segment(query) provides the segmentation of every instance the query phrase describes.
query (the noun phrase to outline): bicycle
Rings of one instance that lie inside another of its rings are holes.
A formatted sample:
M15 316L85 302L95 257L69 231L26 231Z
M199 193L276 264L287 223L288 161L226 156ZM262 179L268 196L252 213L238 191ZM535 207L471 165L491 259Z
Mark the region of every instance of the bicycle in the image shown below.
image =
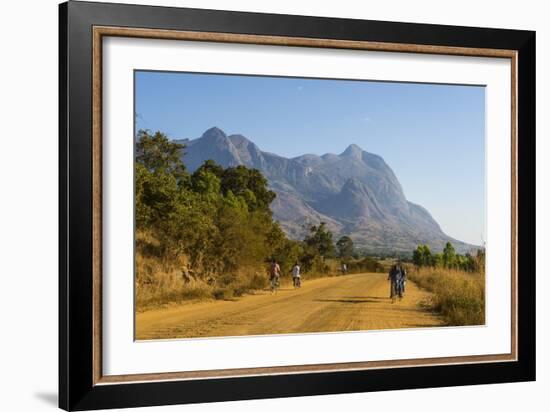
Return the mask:
M278 288L280 287L279 277L277 276L275 276L271 278L270 285L270 289L272 294L276 293Z

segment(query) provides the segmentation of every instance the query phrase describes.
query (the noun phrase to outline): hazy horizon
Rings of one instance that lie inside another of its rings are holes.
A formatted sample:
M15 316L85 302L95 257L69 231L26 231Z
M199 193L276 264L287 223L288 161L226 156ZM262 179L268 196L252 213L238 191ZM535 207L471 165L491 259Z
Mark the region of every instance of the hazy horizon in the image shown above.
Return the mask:
M210 127L218 127L228 135L241 134L256 144L261 150L289 158L309 154L322 155L327 153L340 154L351 144L355 144L365 151L381 156L397 176L407 199L426 208L449 236L478 246L485 237L485 88L478 86L440 85L365 81L291 78L136 71L136 129L161 130L172 139L196 139Z

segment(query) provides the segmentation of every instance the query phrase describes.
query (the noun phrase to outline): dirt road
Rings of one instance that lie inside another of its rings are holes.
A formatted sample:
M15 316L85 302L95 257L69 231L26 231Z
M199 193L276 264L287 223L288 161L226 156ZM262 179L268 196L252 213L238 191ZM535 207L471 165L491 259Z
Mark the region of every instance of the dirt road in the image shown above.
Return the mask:
M422 309L420 303L429 297L429 293L420 289L411 281L407 282L406 294L403 300L392 305L388 298L389 286L385 274L375 273L366 273L304 281L301 289L294 290L291 286L282 286L275 296L266 291L243 297L233 301L213 301L192 303L139 313L136 317L136 338L140 340L146 339L251 335L286 333L368 330L421 327L442 325L442 321L434 314Z

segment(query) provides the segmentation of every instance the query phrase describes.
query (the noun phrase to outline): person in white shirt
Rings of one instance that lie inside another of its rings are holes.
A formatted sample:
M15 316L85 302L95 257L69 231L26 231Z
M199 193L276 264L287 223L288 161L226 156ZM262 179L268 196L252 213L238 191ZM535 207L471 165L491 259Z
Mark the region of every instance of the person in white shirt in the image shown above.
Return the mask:
M293 284L295 288L299 288L301 286L301 282L300 267L298 263L299 262L296 262L291 271L293 280Z
M346 275L347 273L347 267L346 263L342 263L341 267L341 271L343 275Z

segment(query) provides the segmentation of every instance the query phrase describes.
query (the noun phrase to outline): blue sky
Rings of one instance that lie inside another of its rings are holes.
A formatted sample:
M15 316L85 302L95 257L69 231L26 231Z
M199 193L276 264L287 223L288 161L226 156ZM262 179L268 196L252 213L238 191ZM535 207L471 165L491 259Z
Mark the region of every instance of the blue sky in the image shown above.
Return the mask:
M485 236L484 214L485 104L485 87L339 80L218 75L138 71L136 75L136 98L137 128L162 131L172 138L197 138L210 127L217 126L229 134L241 134L253 141L263 150L290 157L306 154L341 153L352 142L365 150L382 156L395 173L402 185L407 199L426 207L448 235L478 245Z

